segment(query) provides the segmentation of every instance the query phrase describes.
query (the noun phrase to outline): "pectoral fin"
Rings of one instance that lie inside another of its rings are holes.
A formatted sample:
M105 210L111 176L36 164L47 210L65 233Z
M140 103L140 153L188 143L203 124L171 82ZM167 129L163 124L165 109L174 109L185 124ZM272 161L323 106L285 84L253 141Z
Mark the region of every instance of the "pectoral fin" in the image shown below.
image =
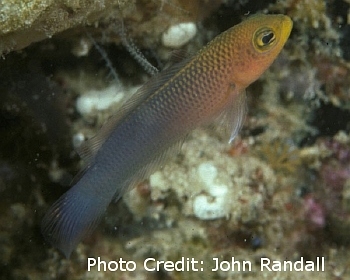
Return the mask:
M223 112L218 116L219 122L219 129L223 129L228 136L229 141L230 145L234 139L242 128L245 118L247 110L246 99L246 93L247 92L243 91L238 93L231 93L229 98L229 102Z

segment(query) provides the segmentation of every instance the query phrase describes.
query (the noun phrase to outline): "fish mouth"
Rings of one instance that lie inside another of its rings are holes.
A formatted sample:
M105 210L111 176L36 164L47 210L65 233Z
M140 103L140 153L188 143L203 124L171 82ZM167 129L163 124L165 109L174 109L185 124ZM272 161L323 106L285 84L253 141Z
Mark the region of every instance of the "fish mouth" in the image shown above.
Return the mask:
M283 40L286 41L289 37L293 26L293 22L290 17L283 15L283 17L281 21L281 38L285 39Z

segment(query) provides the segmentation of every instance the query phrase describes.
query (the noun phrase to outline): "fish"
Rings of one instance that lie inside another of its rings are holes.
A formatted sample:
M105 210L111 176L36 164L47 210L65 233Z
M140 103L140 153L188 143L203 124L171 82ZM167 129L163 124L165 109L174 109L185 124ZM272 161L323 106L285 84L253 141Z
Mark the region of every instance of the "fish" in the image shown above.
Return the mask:
M242 126L246 111L246 98L245 89L253 82L258 79L277 57L289 37L293 24L291 19L285 15L265 15L261 14L252 16L217 36L196 54L167 68L149 79L101 129L95 136L82 146L80 153L83 159L88 162L75 184L52 205L44 216L41 225L42 233L45 239L69 258L72 252L81 241L95 230L110 203L119 199L125 192L157 170L172 155L178 151L187 135L197 127L210 124L219 119L224 128L229 130L228 136L230 144Z

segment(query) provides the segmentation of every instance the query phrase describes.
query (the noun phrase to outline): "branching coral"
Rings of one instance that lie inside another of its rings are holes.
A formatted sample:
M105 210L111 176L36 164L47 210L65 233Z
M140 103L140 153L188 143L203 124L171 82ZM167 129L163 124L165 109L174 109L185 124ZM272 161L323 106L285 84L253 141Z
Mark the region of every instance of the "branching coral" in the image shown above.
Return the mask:
M301 163L301 160L299 156L299 150L295 148L281 139L276 139L269 143L264 143L260 145L257 150L257 154L271 166L271 168L277 171L285 173L292 173L296 172Z

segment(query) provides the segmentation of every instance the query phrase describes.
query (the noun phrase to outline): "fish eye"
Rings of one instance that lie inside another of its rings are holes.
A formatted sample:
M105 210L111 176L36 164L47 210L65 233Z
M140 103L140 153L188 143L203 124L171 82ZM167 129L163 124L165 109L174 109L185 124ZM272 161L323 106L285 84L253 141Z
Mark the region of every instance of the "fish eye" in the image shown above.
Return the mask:
M264 50L273 43L276 39L276 37L274 31L270 29L266 28L262 29L261 29L256 32L254 38L254 44L258 49L263 51Z

